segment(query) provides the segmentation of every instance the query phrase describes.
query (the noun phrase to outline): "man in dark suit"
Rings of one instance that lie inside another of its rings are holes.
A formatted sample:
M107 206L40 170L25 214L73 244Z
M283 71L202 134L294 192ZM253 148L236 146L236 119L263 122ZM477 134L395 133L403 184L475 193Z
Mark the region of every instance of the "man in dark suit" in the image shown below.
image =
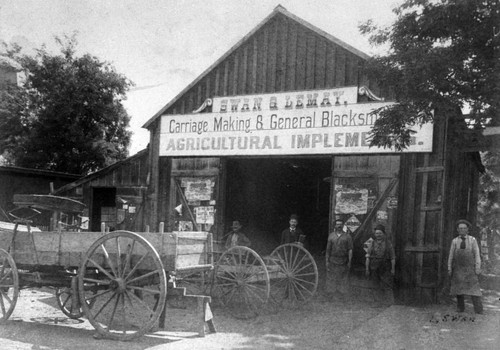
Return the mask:
M305 235L303 231L299 228L297 227L298 225L298 219L297 215L293 214L290 217L289 224L289 228L286 229L282 231L281 236L281 244L292 243L296 243L303 244L305 240Z

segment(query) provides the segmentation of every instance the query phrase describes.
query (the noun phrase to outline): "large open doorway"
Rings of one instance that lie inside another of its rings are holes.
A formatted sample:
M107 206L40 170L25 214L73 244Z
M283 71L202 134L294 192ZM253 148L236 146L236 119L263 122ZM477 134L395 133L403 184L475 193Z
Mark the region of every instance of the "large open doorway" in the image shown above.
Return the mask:
M252 242L252 247L261 254L267 254L279 244L281 231L288 227L289 216L296 213L299 217L299 225L307 236L306 246L313 253L319 253L325 249L328 232L330 201L330 182L332 163L332 158L294 158L235 158L227 160L226 176L225 221L228 228L232 220L239 220L243 223L245 230Z

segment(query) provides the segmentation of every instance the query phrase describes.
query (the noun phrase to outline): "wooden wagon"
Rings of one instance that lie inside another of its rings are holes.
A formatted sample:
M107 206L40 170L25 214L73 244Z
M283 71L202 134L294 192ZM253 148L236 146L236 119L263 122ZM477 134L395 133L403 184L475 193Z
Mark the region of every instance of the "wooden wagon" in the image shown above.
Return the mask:
M177 271L208 271L214 267L210 262L212 243L211 233L202 232L146 232L136 233L127 231L97 232L53 231L47 232L31 230L28 222L22 224L18 221L13 229L0 229L0 296L1 322L5 322L14 310L20 289L32 287L55 287L59 305L65 314L74 318L85 315L100 335L117 340L129 340L141 336L153 328L163 314L167 293L167 276L174 278ZM201 302L202 311L207 313L202 322L207 321L211 331L215 331L210 315L209 296L195 295ZM47 205L49 199L40 201ZM58 206L66 201L61 199ZM172 288L176 283L169 283Z
M228 309L232 315L238 318L251 318L258 315L264 310L273 309L290 306L296 306L309 300L314 296L318 285L318 270L314 258L302 245L291 243L278 246L269 256L263 257L250 248L239 246L233 247L225 251L213 254L219 255L212 272L197 272L181 273L178 277L178 284L195 293L210 294L216 306L222 306Z

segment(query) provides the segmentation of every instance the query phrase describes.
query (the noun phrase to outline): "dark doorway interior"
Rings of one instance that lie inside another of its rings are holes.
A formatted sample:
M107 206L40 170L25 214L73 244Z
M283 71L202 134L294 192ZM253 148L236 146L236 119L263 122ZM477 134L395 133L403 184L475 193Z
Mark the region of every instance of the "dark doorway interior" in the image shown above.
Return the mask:
M325 248L328 229L330 194L330 182L324 180L330 178L332 158L277 158L265 159L258 159L231 159L227 160L226 212L226 227L229 227L232 220L240 220L244 224L245 230L252 242L252 247L261 254L270 253L279 243L281 231L288 227L289 216L296 213L299 217L299 225L307 236L306 246L313 253L319 253Z
M114 230L116 225L116 188L102 188L98 187L93 189L92 210L90 223L91 231L98 232L101 230L101 222L106 223L106 226L110 228L110 231Z

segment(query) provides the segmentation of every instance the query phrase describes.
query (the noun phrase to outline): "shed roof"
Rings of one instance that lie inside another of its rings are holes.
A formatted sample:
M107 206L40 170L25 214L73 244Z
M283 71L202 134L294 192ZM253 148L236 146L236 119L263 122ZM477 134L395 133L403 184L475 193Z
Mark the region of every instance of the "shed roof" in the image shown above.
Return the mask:
M366 60L371 57L343 41L329 34L315 26L288 11L283 6L279 5L268 16L246 35L240 40L229 50L185 88L144 124L142 128L149 128L153 122L175 103L195 85L199 82L224 60L247 42L250 37L275 17L279 15L284 15L289 19L325 38L327 40L339 46L362 59Z
M64 194L64 193L93 180L102 177L127 163L129 163L139 158L144 156L148 152L148 148L140 151L134 155L123 160L115 163L93 173L83 177L75 181L61 187L55 190L54 195L60 195Z

